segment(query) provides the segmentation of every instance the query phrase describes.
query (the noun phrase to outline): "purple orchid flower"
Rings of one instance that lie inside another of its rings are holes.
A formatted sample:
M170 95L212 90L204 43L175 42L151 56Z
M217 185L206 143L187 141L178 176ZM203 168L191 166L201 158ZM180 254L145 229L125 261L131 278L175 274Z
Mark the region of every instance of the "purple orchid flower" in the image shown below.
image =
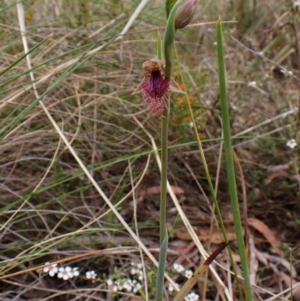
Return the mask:
M182 93L186 93L181 90L179 86L173 79L167 80L166 81L165 76L164 65L165 67L164 61L154 58L152 59L144 62L142 67L144 74L144 78L137 88L133 93L141 93L143 101L147 110L148 110L155 115L162 116L163 111L168 107L169 97L170 91Z

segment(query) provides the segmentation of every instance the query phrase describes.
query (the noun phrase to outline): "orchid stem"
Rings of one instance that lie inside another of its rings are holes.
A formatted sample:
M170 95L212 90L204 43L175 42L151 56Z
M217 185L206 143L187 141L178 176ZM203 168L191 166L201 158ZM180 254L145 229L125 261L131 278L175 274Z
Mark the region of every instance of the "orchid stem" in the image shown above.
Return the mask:
M162 242L165 236L166 232L166 208L167 186L167 178L168 156L168 134L169 110L170 109L166 108L163 113L162 119L161 122L161 186L160 209L160 244L162 244Z
M155 301L162 301L163 299L164 276L167 259L168 237L166 226L167 189L167 181L168 159L168 129L169 117L170 95L168 95L167 103L167 107L164 109L161 120L161 180L160 203L160 251L159 264L157 273L156 290ZM165 80L171 81L172 51L175 38L175 13L181 1L179 0L173 7L168 17L162 45L160 37L158 37L157 50L157 55L159 60L162 60L164 55L165 65Z
M160 245L164 239L166 232L166 208L167 186L167 174L168 152L168 133L169 113L169 109L170 97L169 95L167 108L164 109L162 117L161 126L161 184L160 207ZM172 54L174 44L175 36L175 13L181 1L179 0L173 7L169 15L167 20L166 27L163 39L163 52L161 47L158 46L157 56L158 54L158 59L162 59L162 53L164 54L165 66L165 80L171 81ZM160 46L160 38L158 44Z
M161 126L161 174L160 207L160 246L165 238L166 230L166 208L167 186L167 177L168 155L168 117L169 109L165 108L162 115ZM157 56L159 60L163 60L163 52L161 40L160 35L158 35L157 52Z

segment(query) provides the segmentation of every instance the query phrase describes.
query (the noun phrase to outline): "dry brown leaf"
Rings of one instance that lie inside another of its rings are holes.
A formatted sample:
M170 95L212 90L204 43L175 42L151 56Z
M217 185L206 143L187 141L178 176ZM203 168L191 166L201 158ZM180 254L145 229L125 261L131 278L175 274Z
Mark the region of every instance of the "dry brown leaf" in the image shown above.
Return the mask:
M195 230L198 236L201 241L209 241L214 244L219 244L224 243L224 241L223 234L220 232L216 232L218 231L211 232L210 228L199 228ZM190 235L186 230L182 229L178 229L176 232L176 236L180 239L185 240L191 240L191 236ZM226 232L228 241L232 241L236 240L236 234L231 231L226 229Z
M255 229L261 233L269 243L277 254L281 256L283 256L283 252L279 249L280 242L279 242L274 234L270 228L263 222L262 221L255 218L248 218L247 220L247 224Z
M299 286L293 289L293 297L294 299L292 300L296 301L300 301L300 286Z

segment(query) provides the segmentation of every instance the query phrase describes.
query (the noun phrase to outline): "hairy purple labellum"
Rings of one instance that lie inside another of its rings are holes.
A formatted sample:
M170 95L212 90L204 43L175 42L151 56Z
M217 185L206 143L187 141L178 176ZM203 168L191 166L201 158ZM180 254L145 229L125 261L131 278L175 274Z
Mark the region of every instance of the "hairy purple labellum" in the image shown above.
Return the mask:
M143 65L144 78L137 88L133 93L141 93L146 109L157 116L161 116L163 112L168 106L169 97L170 91L179 92L183 92L178 85L173 79L169 80L165 80L164 61L154 58L153 59L146 61Z

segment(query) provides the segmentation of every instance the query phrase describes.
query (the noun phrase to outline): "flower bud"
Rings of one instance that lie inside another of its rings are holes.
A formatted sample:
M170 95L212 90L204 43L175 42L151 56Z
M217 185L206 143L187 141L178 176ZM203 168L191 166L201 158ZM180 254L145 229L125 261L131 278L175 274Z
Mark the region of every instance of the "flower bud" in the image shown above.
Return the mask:
M175 28L177 29L181 29L187 26L191 21L194 15L197 3L198 3L198 0L187 0L186 2L179 7L176 13L175 18Z

